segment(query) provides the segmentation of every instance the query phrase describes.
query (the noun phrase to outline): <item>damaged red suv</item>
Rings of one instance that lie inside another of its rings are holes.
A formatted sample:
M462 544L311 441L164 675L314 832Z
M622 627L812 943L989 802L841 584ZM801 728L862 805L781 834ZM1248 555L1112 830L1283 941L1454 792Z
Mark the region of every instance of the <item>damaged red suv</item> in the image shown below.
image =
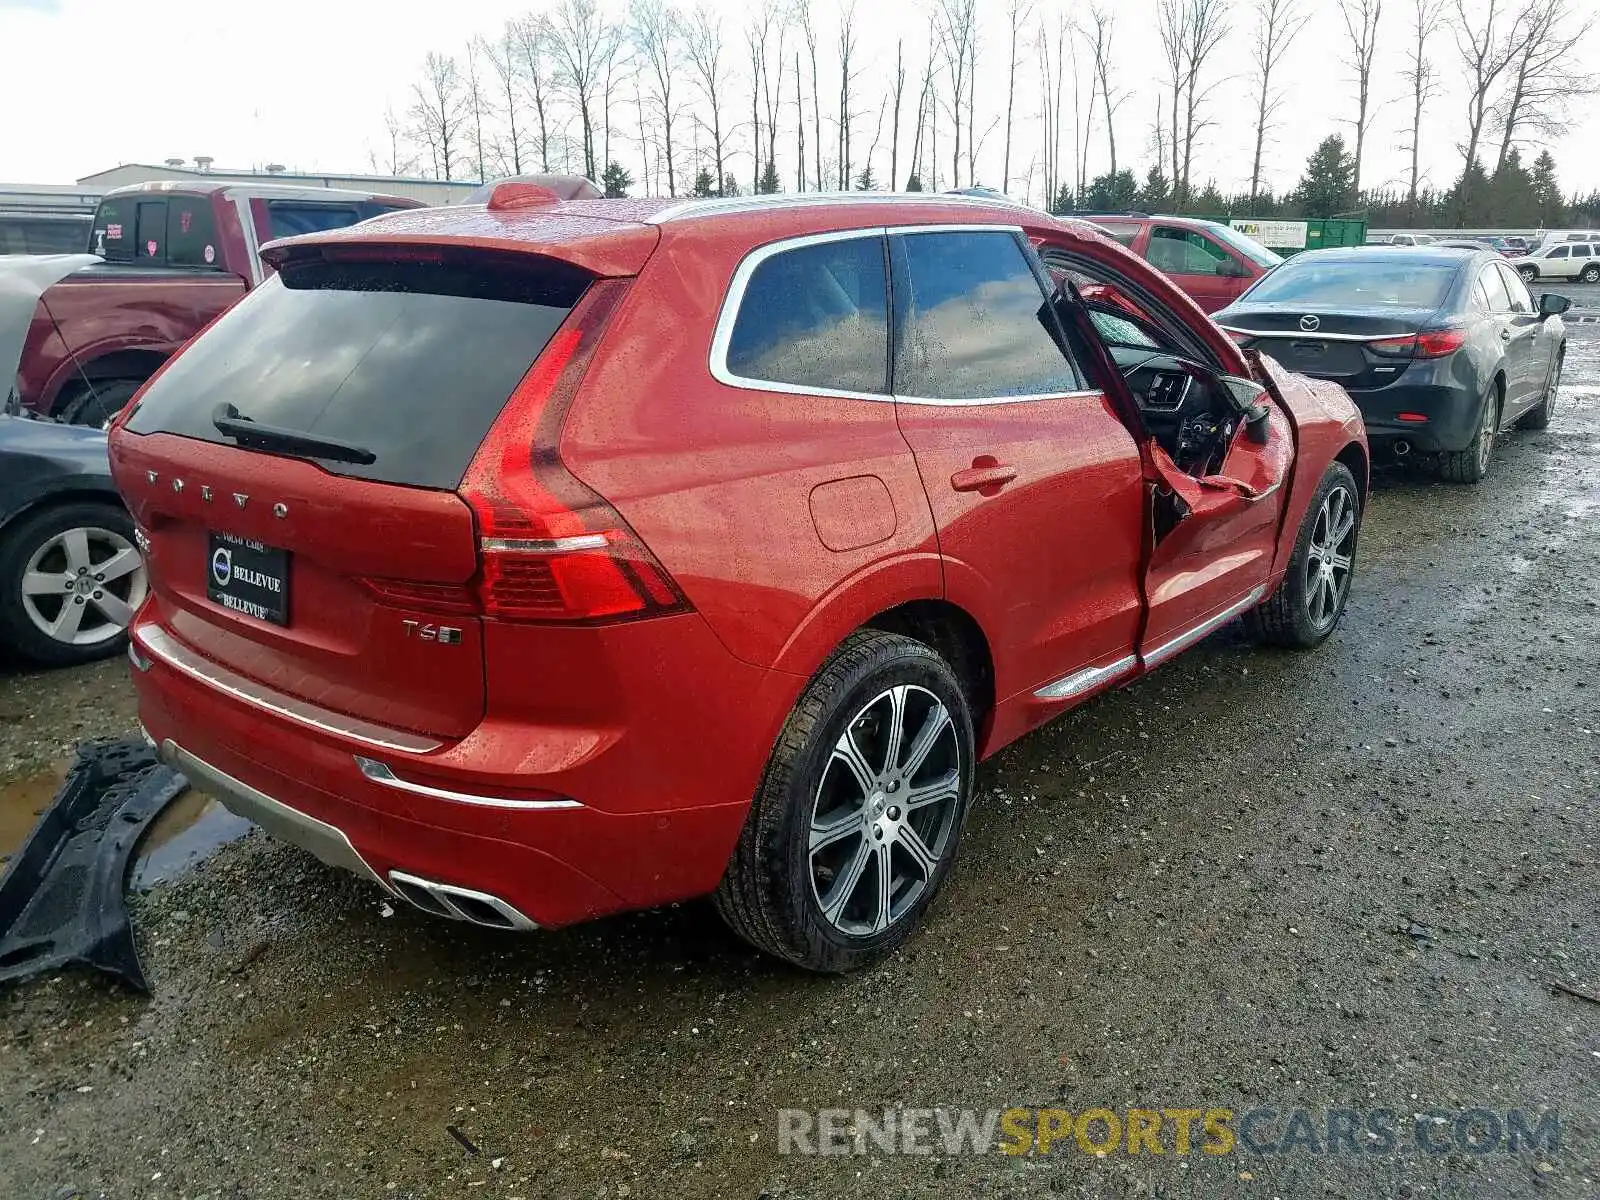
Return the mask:
M141 720L165 759L245 817L431 913L501 928L542 928L710 893L733 928L759 947L815 970L848 970L898 945L928 907L955 858L979 760L1100 690L1132 680L1239 615L1266 641L1312 647L1333 631L1349 592L1368 466L1360 416L1338 386L1299 378L1240 350L1163 277L1098 231L1004 203L953 197L764 198L691 202L563 201L538 186L506 184L483 206L407 212L266 248L278 272L165 367L112 431L113 468L148 552L151 593L131 632Z

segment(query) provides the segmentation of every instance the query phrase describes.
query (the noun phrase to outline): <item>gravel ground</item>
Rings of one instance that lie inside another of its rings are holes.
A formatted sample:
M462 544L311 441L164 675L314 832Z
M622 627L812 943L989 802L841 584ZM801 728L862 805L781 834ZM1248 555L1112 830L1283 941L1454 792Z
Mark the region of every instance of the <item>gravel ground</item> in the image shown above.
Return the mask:
M0 1196L168 1197L901 1196L1590 1196L1600 1180L1600 1007L1551 986L1600 993L1600 864L1594 823L1600 783L1600 538L1600 326L1575 321L1563 405L1549 433L1508 435L1489 481L1472 490L1389 473L1374 490L1349 617L1326 647L1308 656L1257 652L1228 630L1141 683L1087 705L988 763L959 865L924 931L883 967L844 980L804 977L748 952L699 903L524 939L498 936L387 908L368 887L254 834L131 902L155 996L138 1000L76 973L0 991ZM1413 1114L1433 1109L1560 1110L1561 1146L1535 1153L1369 1155L1187 1155L1084 1154L798 1157L777 1154L777 1109L883 1106L1157 1108L1391 1109L1408 1132ZM0 674L0 778L23 779L85 736L129 729L133 712L121 665L42 676Z

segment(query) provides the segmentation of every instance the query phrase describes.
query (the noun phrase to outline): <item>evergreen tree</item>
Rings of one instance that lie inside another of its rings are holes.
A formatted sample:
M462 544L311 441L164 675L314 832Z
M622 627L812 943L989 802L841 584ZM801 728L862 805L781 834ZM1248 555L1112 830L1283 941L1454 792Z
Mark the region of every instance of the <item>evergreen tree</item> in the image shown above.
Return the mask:
M1307 217L1331 217L1348 209L1352 199L1354 164L1341 135L1333 134L1324 139L1310 157L1295 195L1295 202Z
M877 189L877 182L870 163L868 163L856 178L856 189L862 191L873 191Z
M1195 207L1198 212L1214 216L1226 216L1230 209L1229 201L1219 190L1214 181L1210 181L1196 199Z
M1532 194L1537 224L1545 228L1560 226L1565 218L1563 199L1556 176L1556 164L1549 151L1545 150L1535 159L1530 178L1530 187Z
M604 170L601 180L606 198L627 198L628 190L633 186L634 180L630 172L619 163L613 161Z
M1466 166L1451 192L1449 207L1454 223L1464 227L1475 227L1485 224L1492 219L1489 209L1490 193L1490 182L1481 163L1475 157Z
M1064 183L1059 186L1057 195L1051 205L1049 211L1054 215L1070 215L1076 208L1073 194L1069 186Z
M1534 196L1531 175L1522 164L1520 151L1512 147L1496 174L1490 179L1484 216L1490 223L1521 226L1535 224L1538 218L1538 205Z
M1171 195L1167 179L1159 164L1149 168L1144 185L1137 192L1133 203L1139 210L1149 213L1158 213L1170 207Z
M1137 181L1130 170L1120 170L1095 178L1084 193L1084 207L1089 211L1112 212L1127 211L1135 205L1138 189Z
M780 184L774 160L768 159L761 174L757 190L761 194L777 194L780 190Z
M915 192L919 193L923 191L923 186L919 172L913 171L908 177L905 189L908 192Z
M695 197L709 197L714 195L716 191L715 178L708 169L702 168L695 177L692 193Z
M730 197L742 195L740 187L733 173L729 172L725 176L720 195Z

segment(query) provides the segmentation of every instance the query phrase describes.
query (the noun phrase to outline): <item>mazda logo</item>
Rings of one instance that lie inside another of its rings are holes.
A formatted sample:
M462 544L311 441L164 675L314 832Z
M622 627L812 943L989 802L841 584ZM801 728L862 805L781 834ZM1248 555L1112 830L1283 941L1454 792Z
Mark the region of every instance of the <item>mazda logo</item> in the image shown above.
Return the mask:
M1320 326L1320 320L1318 316L1309 314L1300 318L1299 326L1302 331L1309 332L1315 332Z
M231 552L225 548L218 548L213 554L211 560L211 575L219 587L226 587L232 578Z

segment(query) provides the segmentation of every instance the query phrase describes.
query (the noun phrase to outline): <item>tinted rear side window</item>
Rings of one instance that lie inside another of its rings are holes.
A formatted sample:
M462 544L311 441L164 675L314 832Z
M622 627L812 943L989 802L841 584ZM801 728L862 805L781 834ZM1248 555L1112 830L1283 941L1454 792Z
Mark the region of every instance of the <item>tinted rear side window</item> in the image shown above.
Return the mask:
M726 349L726 369L736 377L800 388L879 394L887 392L889 338L886 271L882 236L873 235L806 245L779 251L760 261L748 278Z
M166 261L171 266L221 269L217 247L217 237L210 196L179 196L169 199L166 244Z
M360 446L377 456L371 465L323 462L330 472L400 484L453 489L511 393L588 285L589 276L558 261L480 257L439 263L291 262L222 317L151 385L127 425L135 433L165 432L232 445L211 423L218 407L226 402L257 423L313 434Z
M131 262L135 257L135 232L134 225L135 201L131 198L107 198L98 206L92 222L89 247L92 252L101 254L109 262Z
M894 386L897 396L932 399L979 399L1031 395L1058 395L1080 389L1079 376L1054 339L1054 316L1041 286L1013 233L1002 231L910 233L890 238L894 261L897 334Z

